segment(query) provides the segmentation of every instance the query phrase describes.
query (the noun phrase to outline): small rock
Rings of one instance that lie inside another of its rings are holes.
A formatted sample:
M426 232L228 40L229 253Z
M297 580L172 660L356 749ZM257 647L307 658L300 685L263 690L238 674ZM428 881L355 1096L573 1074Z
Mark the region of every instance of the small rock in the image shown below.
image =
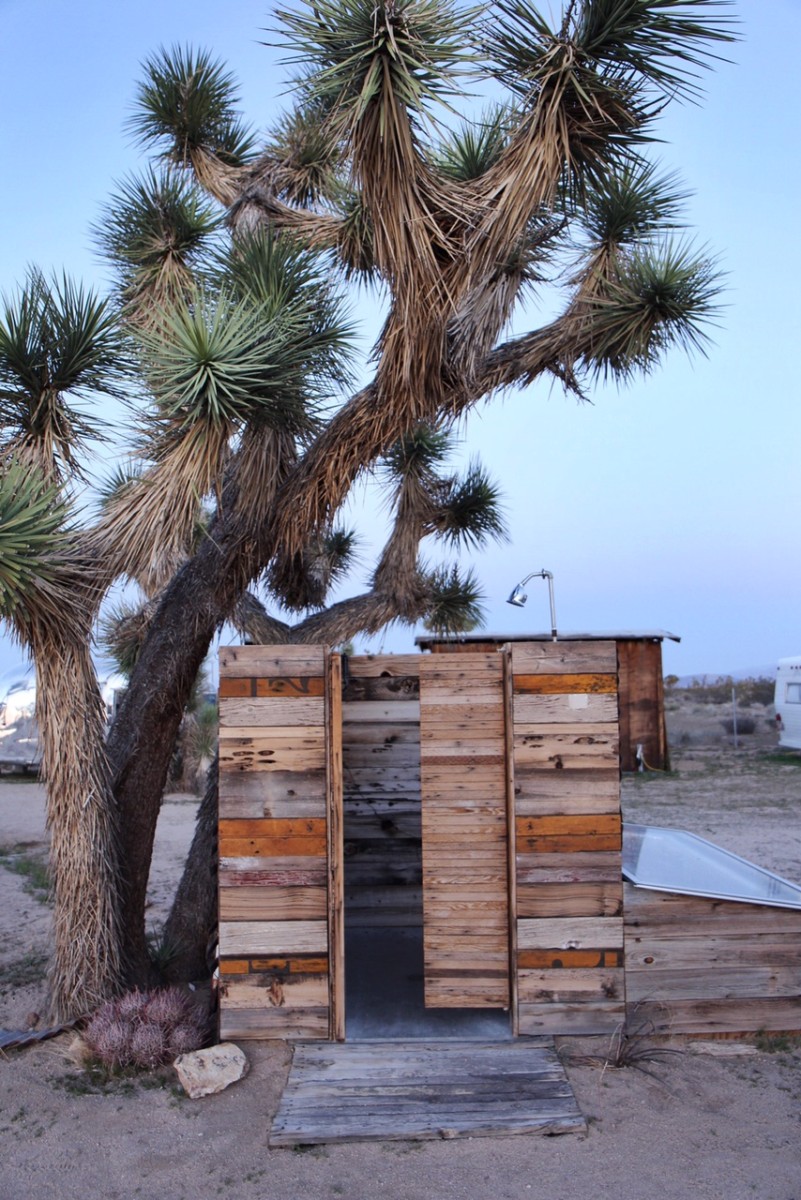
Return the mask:
M183 1054L176 1058L174 1065L181 1084L190 1098L198 1098L219 1092L243 1078L249 1070L249 1063L243 1051L233 1043L221 1043L208 1048Z
M39 1013L33 1011L28 1013L26 1020L26 1028L33 1029L39 1024L41 1018Z

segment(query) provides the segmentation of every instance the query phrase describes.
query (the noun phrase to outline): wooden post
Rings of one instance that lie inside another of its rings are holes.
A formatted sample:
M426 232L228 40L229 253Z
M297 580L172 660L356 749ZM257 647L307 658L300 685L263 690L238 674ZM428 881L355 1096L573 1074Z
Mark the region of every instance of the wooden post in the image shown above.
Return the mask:
M340 654L326 654L326 721L327 737L326 760L328 915L330 1008L330 1038L336 1041L345 1041L344 874L342 717L342 667Z
M513 1038L519 1036L518 991L517 970L517 915L516 892L516 832L514 776L513 680L511 650L508 645L503 647L503 696L506 766L507 833L509 948L510 1007Z

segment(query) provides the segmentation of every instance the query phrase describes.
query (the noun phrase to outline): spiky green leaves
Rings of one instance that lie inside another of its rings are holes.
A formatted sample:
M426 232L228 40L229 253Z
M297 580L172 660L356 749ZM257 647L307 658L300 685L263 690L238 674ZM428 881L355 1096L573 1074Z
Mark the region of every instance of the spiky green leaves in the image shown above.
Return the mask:
M632 159L617 165L617 169L604 171L590 182L584 192L582 220L594 247L621 246L649 239L679 225L681 208L688 194L679 186L676 175L659 175L655 165L641 159Z
M140 331L148 380L158 403L160 415L176 431L201 423L217 430L227 427L232 432L248 423L303 437L314 428L315 411L323 389L347 381L349 327L343 317L340 301L314 257L288 241L261 233L238 242L227 258L219 260L214 290L195 290L187 301L165 309L157 326Z
M391 475L400 480L412 475L422 479L432 474L447 458L451 448L451 437L447 432L433 428L427 425L419 425L395 443L385 457L384 462Z
M419 114L429 101L440 98L452 89L454 72L472 56L466 48L465 29L474 18L476 10L460 10L445 0L346 0L306 0L300 9L279 9L277 15L297 61L303 65L302 87L346 126L360 120L369 106L377 102L388 110L395 105Z
M456 180L467 181L481 178L491 166L497 162L508 141L513 122L513 109L497 106L490 110L477 122L463 125L457 130L451 131L435 155L436 166L446 175Z
M189 303L166 312L159 327L140 336L146 352L146 367L149 383L158 400L160 412L183 429L202 424L215 428L237 425L259 417L297 426L304 413L297 403L297 388L286 384L296 384L298 352L277 321L265 327L259 308L245 301L238 302L224 292L214 297L197 291Z
M302 206L311 206L337 197L341 190L342 148L326 127L327 110L319 104L313 103L306 107L300 107L283 116L273 131L269 153L272 160L272 182L277 194L290 203Z
M637 371L647 372L655 366L670 347L678 345L686 351L704 351L708 338L707 328L717 315L720 281L715 262L699 255L688 244L667 244L660 246L644 246L622 259L616 275L608 284L604 294L591 303L588 313L591 349L584 359L596 373L624 378Z
M162 49L144 63L145 78L138 88L135 112L128 124L139 141L149 147L155 147L171 162L181 166L189 166L196 152L206 152L228 166L239 167L247 161L253 151L253 141L237 112L238 93L232 76L207 52L175 47L170 50Z
M189 178L173 170L150 170L141 178L125 180L106 207L101 221L94 230L97 243L116 268L124 300L146 306L176 299L191 285L191 273L197 266L219 224L219 218Z
M484 622L484 612L480 604L481 594L477 579L472 571L462 574L457 566L438 568L428 576L427 581L431 596L431 604L424 623L426 628L435 634L443 635L467 633Z
M48 477L55 478L64 470L76 471L78 451L85 440L99 436L100 421L91 419L66 400L68 396L91 398L100 393L116 395L127 370L121 335L108 304L65 277L50 284L38 269L32 268L18 296L4 299L0 319L0 418L3 448L38 464Z
M6 619L27 618L40 611L43 586L46 590L57 576L56 552L64 537L65 505L59 501L57 489L46 483L40 473L12 459L0 473L0 615Z
M502 541L507 539L500 490L478 461L473 461L463 476L450 481L440 506L436 521L436 529L438 536L453 544L459 544L479 549L490 540Z
M576 100L592 106L594 86L586 72L591 71L630 98L639 93L644 102L643 88L655 89L661 97L692 96L698 92L697 68L705 68L716 56L710 47L734 40L734 22L724 14L732 7L726 0L582 0L569 4L560 29L553 28L537 6L525 0L499 0L486 24L486 51L498 65L498 74L517 91L524 94L538 87L554 69L575 71Z
M665 96L694 96L700 91L697 82L699 68L708 68L716 56L710 46L733 41L736 21L728 15L733 5L726 0L585 0L577 8L574 38L581 51L613 72L632 73L652 83Z

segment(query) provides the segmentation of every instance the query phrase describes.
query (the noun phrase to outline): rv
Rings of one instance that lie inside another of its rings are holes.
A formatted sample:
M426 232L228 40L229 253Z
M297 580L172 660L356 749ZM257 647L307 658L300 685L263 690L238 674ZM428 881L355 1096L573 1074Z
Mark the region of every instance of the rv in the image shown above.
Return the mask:
M779 746L794 749L801 749L801 656L781 658L778 662L774 701L777 727L780 735Z

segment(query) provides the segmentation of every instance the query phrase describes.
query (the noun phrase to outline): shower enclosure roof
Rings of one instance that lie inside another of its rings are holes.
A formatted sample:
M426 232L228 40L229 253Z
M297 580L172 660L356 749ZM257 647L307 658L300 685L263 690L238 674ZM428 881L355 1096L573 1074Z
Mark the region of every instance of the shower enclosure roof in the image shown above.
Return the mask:
M639 887L662 891L795 909L801 910L801 887L794 884L696 835L682 830L625 823L623 831L623 877Z

